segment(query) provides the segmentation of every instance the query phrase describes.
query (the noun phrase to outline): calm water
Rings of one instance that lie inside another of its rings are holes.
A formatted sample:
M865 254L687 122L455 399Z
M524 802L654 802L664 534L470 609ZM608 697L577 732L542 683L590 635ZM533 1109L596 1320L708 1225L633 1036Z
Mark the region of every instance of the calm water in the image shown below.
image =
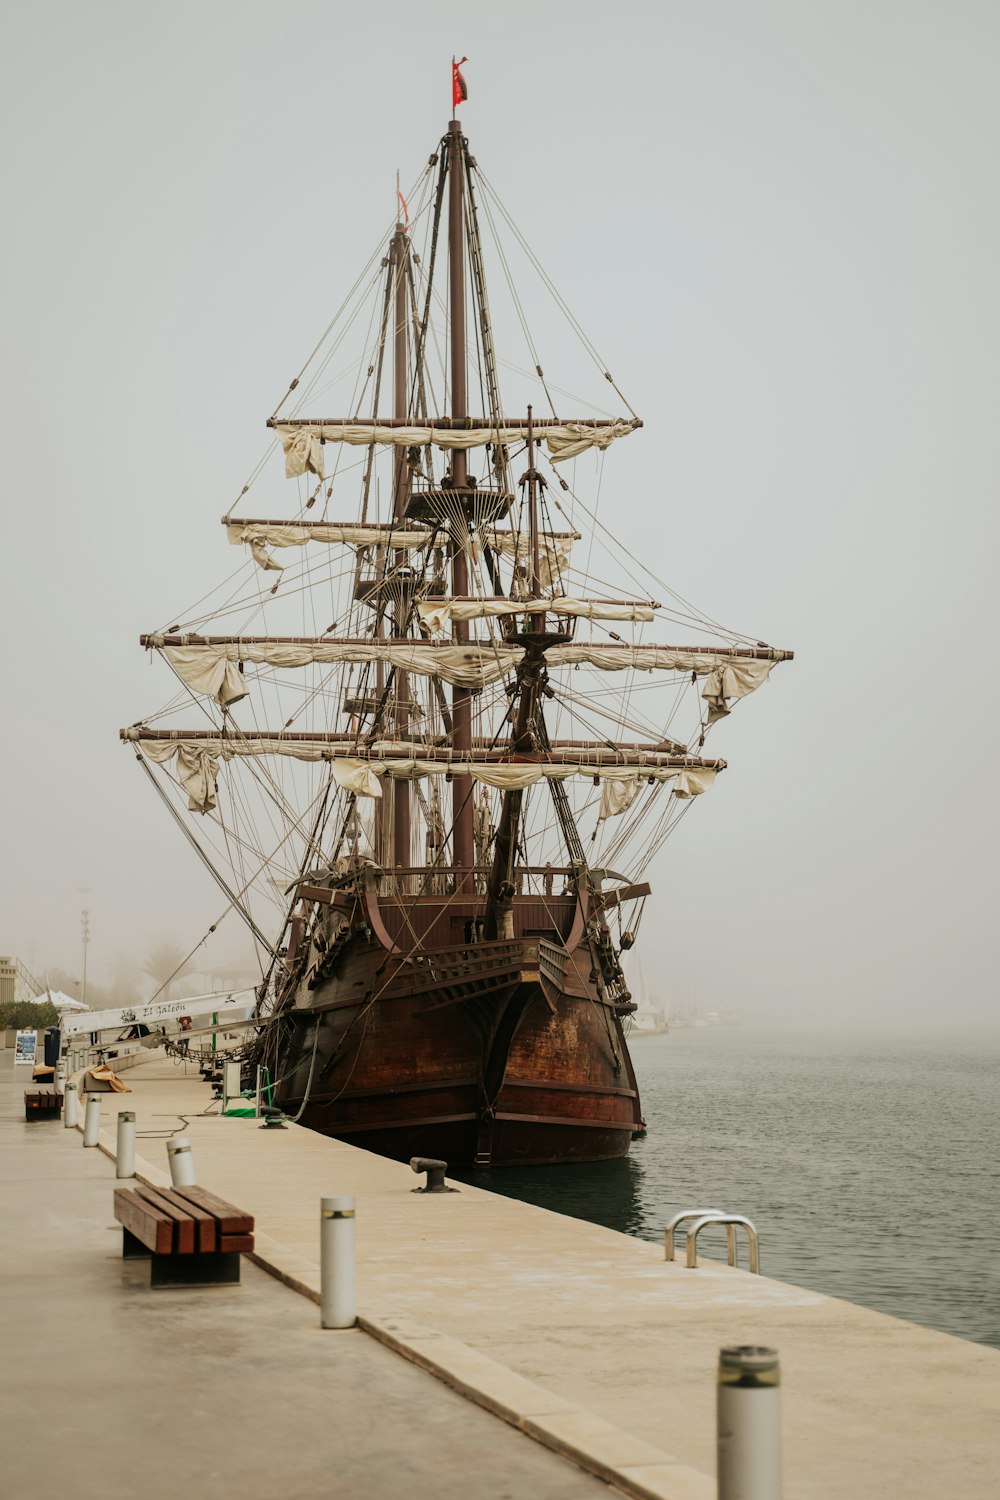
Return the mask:
M495 1171L475 1179L486 1188L642 1237L660 1240L665 1221L680 1208L709 1204L747 1214L759 1229L763 1273L963 1337L1000 1348L1000 1036L921 1036L903 1040L875 1036L793 1035L746 1025L683 1031L633 1041L631 1049L650 1132L625 1161L582 1167ZM725 1257L721 1231L701 1235L709 1255Z

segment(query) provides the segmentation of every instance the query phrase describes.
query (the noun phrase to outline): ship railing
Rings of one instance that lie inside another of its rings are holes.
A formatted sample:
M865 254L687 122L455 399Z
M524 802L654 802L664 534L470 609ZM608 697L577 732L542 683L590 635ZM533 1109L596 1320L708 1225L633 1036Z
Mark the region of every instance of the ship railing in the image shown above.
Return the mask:
M456 888L458 875L472 876L474 893L481 894L485 889L490 867L474 865L471 869L436 863L419 866L395 866L390 869L383 868L378 874L377 885L379 895L386 897L401 897L417 895L454 895Z
M478 865L468 869L451 865L435 864L420 866L400 866L382 870L378 877L378 891L381 896L393 897L432 894L450 895L455 892L458 876L472 875L476 894L484 894L491 871L491 866ZM566 888L577 873L572 866L519 866L514 873L515 894L519 895L530 894L557 896L570 893ZM561 879L562 888L555 888Z
M672 1217L665 1227L664 1238L664 1260L674 1261L674 1243L676 1230L683 1224L691 1222L686 1231L686 1264L689 1269L697 1268L697 1237L702 1230L711 1226L723 1227L726 1233L728 1266L738 1267L737 1240L736 1229L743 1228L747 1236L749 1269L752 1274L759 1274L759 1238L756 1228L750 1219L745 1216L711 1208L685 1209Z
M479 528L495 525L509 513L514 500L514 494L487 483L481 485L471 476L462 489L454 488L448 480L437 483L417 479L413 482L406 506L407 517L423 524L470 520Z

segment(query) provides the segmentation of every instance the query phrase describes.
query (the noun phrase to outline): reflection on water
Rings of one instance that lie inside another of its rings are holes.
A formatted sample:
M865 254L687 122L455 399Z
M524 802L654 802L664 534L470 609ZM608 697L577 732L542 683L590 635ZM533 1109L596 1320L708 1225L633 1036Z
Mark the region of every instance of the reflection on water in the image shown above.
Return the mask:
M645 1233L641 1191L643 1167L633 1155L626 1159L575 1166L497 1169L467 1177L477 1185L497 1193L639 1237Z
M650 1132L625 1161L553 1168L504 1169L474 1176L478 1186L640 1237L659 1240L666 1220L680 1209L707 1204L748 1214L760 1230L762 1272L775 1277L1000 1348L1000 1264L994 1236L1000 1157L1000 1038L794 1035L747 1026L682 1031L632 1042L631 1050ZM706 1254L723 1255L721 1231L717 1242L705 1239Z

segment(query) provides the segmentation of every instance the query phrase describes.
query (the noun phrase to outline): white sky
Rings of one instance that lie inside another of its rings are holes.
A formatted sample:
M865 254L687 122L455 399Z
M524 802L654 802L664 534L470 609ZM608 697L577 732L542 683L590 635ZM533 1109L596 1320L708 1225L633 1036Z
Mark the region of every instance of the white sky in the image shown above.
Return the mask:
M136 642L234 566L219 522L265 444L264 421L391 216L396 167L411 182L438 141L449 112L448 59L466 52L470 99L461 116L475 153L647 425L608 459L604 502L626 541L707 613L798 653L712 737L731 766L661 854L643 934L647 974L665 977L666 999L880 1019L991 1014L998 830L993 776L998 731L990 652L997 534L1000 216L997 185L999 9L992 3L869 0L525 5L284 3L7 3L0 92L5 142L3 477L3 819L0 947L36 966L78 967L80 886L92 914L91 975L100 981L112 956L170 935L189 948L223 905L116 736L168 693ZM218 962L241 944L233 918L208 952Z

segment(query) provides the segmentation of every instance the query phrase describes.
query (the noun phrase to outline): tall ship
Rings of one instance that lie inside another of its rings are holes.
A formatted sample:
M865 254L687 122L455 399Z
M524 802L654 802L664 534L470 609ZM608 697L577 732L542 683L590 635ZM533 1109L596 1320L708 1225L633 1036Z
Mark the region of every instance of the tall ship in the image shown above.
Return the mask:
M630 990L630 996L634 1009L625 1027L628 1039L639 1039L646 1036L662 1035L670 1031L666 1003L655 1003L650 994L640 950L631 949L620 955L621 966Z
M705 749L708 732L792 654L717 626L657 579L648 539L640 554L615 535L631 494L614 489L612 447L640 442L642 424L479 165L455 114L415 183L396 195L392 221L310 357L268 420L270 448L222 519L241 564L216 593L139 639L174 675L174 697L120 735L225 896L221 920L246 924L261 966L249 1063L263 1068L276 1105L305 1126L394 1158L440 1156L455 1167L584 1162L624 1156L644 1126L625 1024L635 1008L620 958L636 941L652 894L646 868L683 815L727 765ZM540 353L543 341L572 343L577 368L554 379ZM546 307L536 323L519 286L521 266ZM566 393L582 364L588 396Z

